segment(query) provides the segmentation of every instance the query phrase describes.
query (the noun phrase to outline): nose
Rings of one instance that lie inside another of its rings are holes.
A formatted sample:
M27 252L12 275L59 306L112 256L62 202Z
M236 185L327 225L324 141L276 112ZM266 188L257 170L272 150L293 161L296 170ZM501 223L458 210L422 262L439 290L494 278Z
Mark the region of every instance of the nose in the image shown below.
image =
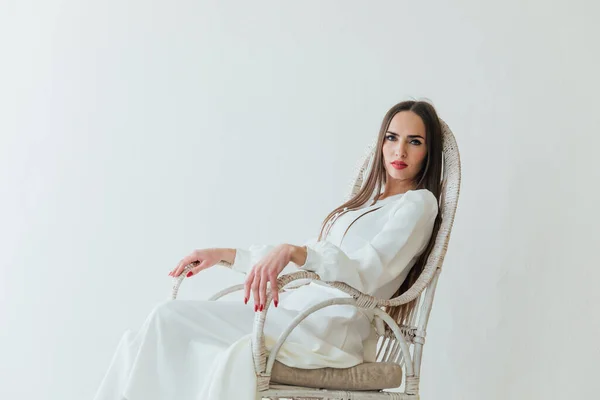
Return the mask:
M404 142L399 140L399 145L396 147L395 152L395 156L398 158L406 158L407 156L407 146Z

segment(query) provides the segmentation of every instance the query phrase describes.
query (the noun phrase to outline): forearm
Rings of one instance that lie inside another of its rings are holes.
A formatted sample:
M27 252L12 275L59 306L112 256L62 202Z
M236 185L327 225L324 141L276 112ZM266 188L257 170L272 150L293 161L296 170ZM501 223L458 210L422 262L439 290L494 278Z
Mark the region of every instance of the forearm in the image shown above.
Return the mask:
M299 246L291 245L290 243L290 261L299 266L299 267L304 265L306 261L307 255L307 250L306 246Z
M230 264L233 264L236 256L236 249L234 248L219 248L220 259Z

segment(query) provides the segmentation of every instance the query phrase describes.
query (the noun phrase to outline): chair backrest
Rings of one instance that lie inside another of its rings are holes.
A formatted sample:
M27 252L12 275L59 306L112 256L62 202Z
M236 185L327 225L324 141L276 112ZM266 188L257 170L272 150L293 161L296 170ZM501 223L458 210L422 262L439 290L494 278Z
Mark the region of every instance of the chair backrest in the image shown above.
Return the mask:
M445 122L440 119L443 138L443 165L442 188L439 205L442 221L432 249L422 274L408 291L391 301L401 304L418 298L418 306L410 317L410 325L400 327L407 340L411 345L413 367L418 379L420 369L422 350L427 324L431 310L438 278L447 249L457 207L460 189L461 177L461 168L459 151L453 133ZM362 187L371 169L374 158L375 145L368 147L365 157L360 162L357 173L351 185L348 198L355 196ZM402 359L398 345L391 336L382 337L378 354L378 361L392 361L402 363L408 361ZM385 334L380 331L381 335Z

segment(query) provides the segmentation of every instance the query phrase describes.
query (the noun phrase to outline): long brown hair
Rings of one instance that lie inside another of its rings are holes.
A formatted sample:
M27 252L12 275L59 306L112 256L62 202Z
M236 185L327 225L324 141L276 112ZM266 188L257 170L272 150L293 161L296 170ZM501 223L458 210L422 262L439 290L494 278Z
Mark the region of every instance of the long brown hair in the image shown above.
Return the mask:
M442 159L442 132L440 122L434 107L425 101L414 101L410 100L396 104L385 114L379 132L372 165L367 178L362 187L355 196L329 213L322 223L318 241L322 241L325 228L330 228L337 217L350 210L358 209L374 195L373 204L377 199L381 189L387 183L387 177L382 150L386 134L393 116L402 111L411 111L417 114L422 120L426 129L427 154L421 170L416 177L416 189L426 189L432 192L439 202L441 190ZM441 213L438 212L431 237L427 246L415 263L405 279L393 297L397 297L409 289L417 279L423 270L434 243L441 221ZM386 310L400 325L405 324L416 306L418 298L409 303Z

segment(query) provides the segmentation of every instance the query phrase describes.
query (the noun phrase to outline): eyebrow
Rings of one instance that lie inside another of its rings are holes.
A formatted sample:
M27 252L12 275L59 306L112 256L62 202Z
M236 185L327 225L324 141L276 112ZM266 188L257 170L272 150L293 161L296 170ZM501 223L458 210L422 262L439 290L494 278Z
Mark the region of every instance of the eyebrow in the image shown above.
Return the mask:
M420 138L424 140L426 139L420 135L408 135L408 138ZM396 136L400 136L398 134L390 131L385 132L391 134L392 134Z

